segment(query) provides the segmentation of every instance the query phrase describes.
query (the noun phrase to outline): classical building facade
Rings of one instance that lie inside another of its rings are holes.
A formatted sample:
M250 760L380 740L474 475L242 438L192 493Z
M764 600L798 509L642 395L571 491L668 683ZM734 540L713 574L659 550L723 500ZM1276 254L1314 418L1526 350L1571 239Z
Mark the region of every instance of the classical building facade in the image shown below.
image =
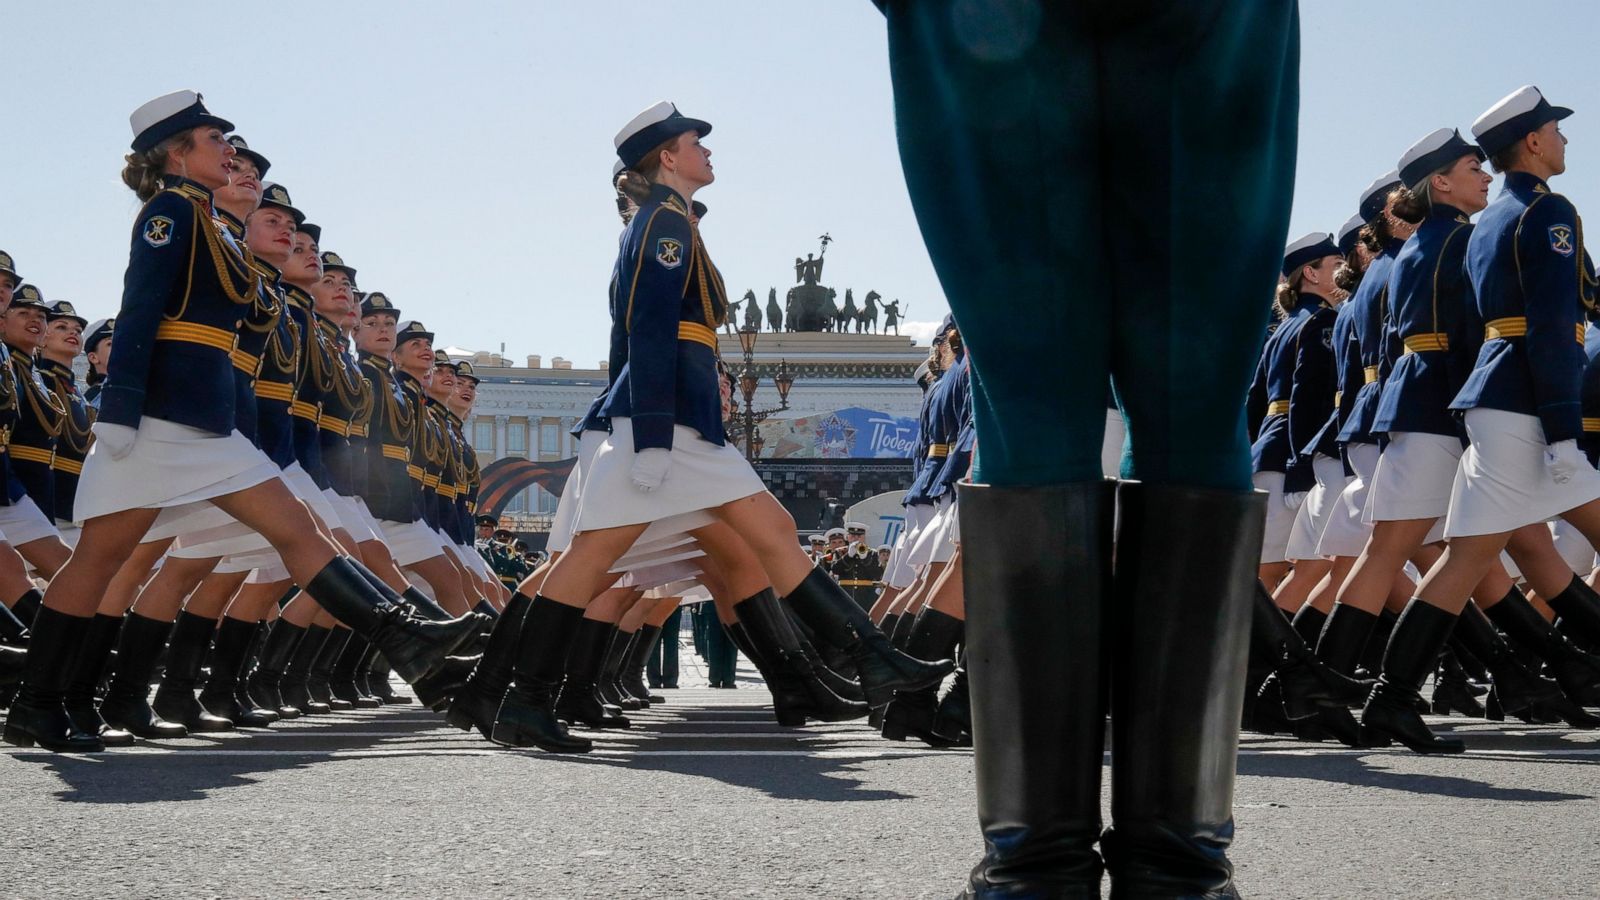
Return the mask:
M910 337L819 333L760 334L752 358L762 385L754 398L758 409L780 405L773 377L782 361L796 378L789 396L790 409L778 415L788 418L815 416L846 408L870 409L895 417L916 419L921 393L912 380L914 370L927 357L927 348L916 346ZM495 353L451 354L471 361L482 380L469 433L484 466L505 456L556 462L576 454L576 438L569 433L609 380L603 361L598 368L578 368L558 357L547 362L536 355L528 357L524 366L514 366ZM545 531L558 499L536 484L515 497L505 511L520 531ZM720 339L720 354L737 375L744 363L738 337L725 333ZM893 460L877 460L871 486L894 485L898 469ZM805 464L798 460L783 464L789 483L794 484L793 466ZM843 461L831 460L835 470Z

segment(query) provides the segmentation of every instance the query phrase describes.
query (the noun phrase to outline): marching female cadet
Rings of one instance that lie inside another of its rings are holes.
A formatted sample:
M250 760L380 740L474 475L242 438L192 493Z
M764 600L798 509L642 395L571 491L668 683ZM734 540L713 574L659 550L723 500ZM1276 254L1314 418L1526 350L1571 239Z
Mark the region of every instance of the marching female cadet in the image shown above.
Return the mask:
M1584 317L1583 248L1578 216L1570 201L1549 189L1548 179L1565 171L1565 139L1556 124L1572 111L1551 105L1530 85L1508 95L1473 123L1473 136L1506 183L1465 244L1465 273L1483 331L1476 363L1449 408L1462 411L1469 445L1456 471L1445 529L1448 546L1398 620L1388 642L1379 681L1363 711L1362 724L1385 731L1418 752L1461 752L1465 743L1432 735L1411 705L1468 600L1518 528L1561 515L1593 542L1600 534L1600 475L1576 446L1581 433L1582 330ZM1550 605L1576 628L1587 633L1600 618L1592 593L1565 592L1550 598ZM1513 635L1539 638L1547 633L1513 604L1509 615L1496 618Z
M947 0L884 0L900 147L918 223L962 331L971 361L978 456L961 504L965 576L969 584L967 635L979 806L988 851L966 887L969 896L1092 895L1108 867L1118 896L1228 895L1233 770L1263 509L1252 490L1242 408L1266 315L1263 303L1287 230L1296 130L1297 13L1293 3L1226 0L1162 5L1161 14L1109 4L1033 4L1021 18ZM1125 411L1131 451L1125 470L1143 480L1113 489L1101 476L1107 378ZM1100 834L1100 788L1108 694L1112 723L1112 828ZM1023 297L1036 318L1021 329L994 305L995 295ZM1216 234L1228 235L1231 250L1220 264L1214 250ZM1196 296L1207 298L1206 316L1183 314ZM1050 379L1038 378L1041 358L1058 363ZM1118 531L1114 574L1109 549Z
M928 562L918 549L937 511L935 500L929 492L931 474L945 458L949 449L936 443L933 434L939 420L937 412L944 396L941 386L949 363L946 335L953 319L947 316L930 343L929 359L919 368L919 385L922 389L918 434L914 448L913 479L902 500L905 511L905 526L895 567L885 576L889 587L873 608L873 617L886 634L894 635L905 604L904 595L915 590Z
M1291 243L1285 252L1275 304L1282 321L1265 345L1249 397L1248 416L1259 425L1252 448L1254 484L1268 495L1266 525L1261 553L1260 578L1275 591L1291 584L1287 548L1298 512L1316 481L1311 458L1299 453L1329 416L1333 376L1331 331L1335 312L1330 301L1334 292L1333 277L1340 254L1328 233L1313 232Z
M99 398L106 374L115 322L114 318L107 318L96 322L89 326L84 336L83 348L88 366L84 396L85 402L90 408L98 410Z
M77 314L72 304L65 300L46 303L46 334L36 364L36 370L68 413L58 434L52 466L53 476L51 515L69 546L76 541L77 534L72 509L83 461L87 454L93 416L78 385L73 365L83 346L82 333L88 321Z
M462 542L466 535L461 530L457 502L460 485L463 480L464 440L459 426L448 406L456 391L456 367L444 351L435 350L432 376L425 386L429 412L437 426L440 439L438 474L431 486L434 515L433 527L447 561L455 571L457 588L469 607L492 617L499 613L483 594L474 573L469 569L462 555Z
M1273 593L1279 607L1294 614L1327 572L1330 565L1316 553L1316 540L1326 519L1328 492L1343 485L1342 466L1332 455L1317 455L1317 439L1333 408L1335 369L1332 335L1340 291L1333 280L1342 257L1331 236L1316 232L1291 245L1289 253L1321 255L1309 263L1297 263L1285 273L1286 281L1278 285L1278 306L1292 317L1278 331L1283 332L1309 308L1309 313L1291 334L1279 339L1277 360L1287 359L1293 368L1289 376L1288 407L1281 428L1288 441L1288 459L1285 466L1284 506L1294 508L1284 540L1283 556L1293 567ZM1271 435L1265 427L1263 437Z
M33 285L23 284L17 291L9 307L0 313L0 323L17 392L18 420L10 436L8 455L11 483L8 488L12 503L0 508L0 530L28 564L46 578L54 574L71 554L52 521L54 476L52 467L57 439L67 415L66 409L45 384L36 369L36 353L45 338L46 309L42 295Z
M51 583L33 630L24 682L6 720L3 737L9 743L61 751L102 750L100 737L76 731L63 706L63 691L89 619L110 579L163 509L194 502L209 502L270 538L297 579L343 620L375 638L398 671L415 679L429 672L476 629L476 622L420 623L378 591L317 531L307 512L276 476L277 467L235 429L232 353L239 308L254 301L259 284L246 252L214 221L210 192L226 184L234 151L223 136L232 126L209 113L197 93L183 90L146 103L131 116L134 138L123 178L145 203L134 225L117 341L92 445L80 483L75 512L85 520L79 546Z
M904 561L914 543L915 533L921 526L928 504L914 502L913 489L909 489L900 502L905 511L903 526L894 543L883 577L885 588L873 606L870 618L881 626L886 623L900 592L911 586L914 574ZM927 461L929 419L932 388L939 376L937 355L938 347L931 345L929 358L919 365L914 374L914 380L921 391L918 432L912 450L912 484L914 488ZM812 554L817 554L826 544L821 535L810 535Z
M545 576L525 618L513 677L491 734L498 743L585 752L591 743L566 733L551 711L565 664L567 646L606 573L653 521L689 511L709 510L746 538L798 615L830 641L851 649L869 696L941 679L950 664L923 664L892 650L846 593L813 566L794 541L794 525L739 453L724 441L716 369L716 329L727 313L726 291L689 216L694 192L713 180L708 151L699 143L710 124L682 116L670 103L659 103L634 118L615 139L618 157L628 169L619 182L640 207L623 237L610 292L615 330L625 332L627 358L599 412L610 419L611 430L585 474L571 545Z

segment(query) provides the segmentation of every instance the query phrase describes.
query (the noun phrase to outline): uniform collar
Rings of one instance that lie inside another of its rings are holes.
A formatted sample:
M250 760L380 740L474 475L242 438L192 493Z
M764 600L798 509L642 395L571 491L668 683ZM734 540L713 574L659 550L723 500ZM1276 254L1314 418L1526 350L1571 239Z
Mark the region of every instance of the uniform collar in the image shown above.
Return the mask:
M652 186L649 201L658 203L684 215L687 216L689 207L687 202L676 190L658 183Z
M33 367L35 363L35 356L30 352L22 349L9 341L5 341L5 345L11 350L11 359L29 368Z
M1470 223L1470 218L1464 212L1450 205L1441 203L1433 203L1430 209L1430 217L1437 219L1444 219L1463 224Z
M309 311L313 309L313 300L309 294L302 288L296 285L288 283L284 283L287 293L288 298L292 304L304 310Z
M1309 292L1304 292L1299 294L1299 298L1296 307L1296 314L1303 311L1311 312L1317 309L1328 305L1328 301L1320 295Z
M387 372L393 372L393 367L392 360L383 358L367 351L357 351L358 361L364 364L370 364Z
M182 176L171 174L165 174L160 177L160 183L163 188L175 191L189 198L203 202L209 207L213 202L213 195L211 190L204 187L197 182Z
M41 355L35 359L35 364L38 369L58 374L65 373L71 373L71 367L57 362Z
M1524 171L1515 170L1505 174L1503 191L1512 191L1520 193L1542 193L1547 194L1551 192L1544 180Z
M245 232L245 223L231 213L219 207L215 209L216 215L220 218L236 240L242 240Z

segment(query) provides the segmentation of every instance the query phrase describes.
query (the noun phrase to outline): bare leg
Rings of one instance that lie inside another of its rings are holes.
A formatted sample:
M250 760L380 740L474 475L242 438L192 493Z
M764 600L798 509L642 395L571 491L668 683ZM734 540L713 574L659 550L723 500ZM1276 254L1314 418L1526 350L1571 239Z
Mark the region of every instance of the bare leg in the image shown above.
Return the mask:
M173 621L185 600L220 561L219 557L197 559L177 558L169 556L140 592L132 609L145 618L163 621Z
M633 544L646 528L645 523L584 532L574 536L572 543L560 559L552 564L537 592L545 598L565 605L584 608L599 591L601 582L609 569ZM527 596L534 576L530 575L519 588Z
M1274 599L1279 607L1292 615L1298 611L1311 595L1314 589L1324 580L1331 570L1333 564L1328 560L1319 558L1295 560L1289 576L1282 580L1274 594Z
M243 585L249 574L248 572L211 574L193 591L184 607L190 613L208 618L220 618L224 609L228 607L235 594Z
M133 509L91 519L84 523L77 550L54 576L46 592L44 606L67 615L87 618L95 613L113 577L139 546L139 542L157 517L158 511L153 509Z
M51 535L15 547L16 550L42 578L49 579L65 564L72 552L59 537Z
M1392 586L1395 575L1421 546L1436 519L1375 522L1367 544L1338 593L1338 603L1375 614L1380 610Z
M945 570L940 580L934 587L927 607L959 620L965 621L964 583L960 552L958 548L952 560Z

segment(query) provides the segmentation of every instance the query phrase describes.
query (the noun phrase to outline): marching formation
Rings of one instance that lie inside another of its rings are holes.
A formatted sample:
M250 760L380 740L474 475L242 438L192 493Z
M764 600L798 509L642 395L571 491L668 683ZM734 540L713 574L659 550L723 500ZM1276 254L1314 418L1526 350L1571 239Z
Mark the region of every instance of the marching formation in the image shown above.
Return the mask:
M1462 752L1464 741L1431 733L1421 712L1600 728L1589 707L1600 705L1600 617L1595 548L1600 542L1600 345L1593 270L1576 208L1549 183L1567 170L1560 121L1571 114L1528 85L1499 100L1471 125L1472 142L1448 126L1431 132L1401 153L1397 167L1360 192L1356 215L1335 234L1312 233L1288 245L1276 300L1279 318L1262 354L1248 404L1255 484L1268 495L1246 728L1365 748L1399 742L1417 752ZM1491 200L1492 171L1501 177L1500 193ZM1430 699L1419 694L1429 676L1435 679Z
M652 702L641 672L663 624L681 602L712 600L724 628L765 677L781 724L858 719L907 695L935 690L954 666L943 643L921 660L896 648L867 614L876 580L857 549L820 567L795 539L794 523L723 433L732 381L717 355L716 331L729 312L724 285L699 236L696 191L713 181L705 124L661 102L632 119L617 137L613 178L625 227L611 287L610 381L577 428L580 457L561 500L545 559L534 566L475 509L480 466L461 424L469 419L479 381L470 364L434 350L434 333L381 292L358 289L356 268L322 246L323 232L267 174L271 163L187 90L136 109L123 179L144 204L133 226L123 300L116 315L90 326L67 301L50 302L0 253L0 433L7 488L0 500L0 683L6 684L5 742L77 753L197 732L266 727L283 718L412 701L390 689L390 672L409 683L422 703L499 744L583 753L593 742L569 729L628 728L624 712ZM72 366L81 351L89 360L88 388L80 391Z

